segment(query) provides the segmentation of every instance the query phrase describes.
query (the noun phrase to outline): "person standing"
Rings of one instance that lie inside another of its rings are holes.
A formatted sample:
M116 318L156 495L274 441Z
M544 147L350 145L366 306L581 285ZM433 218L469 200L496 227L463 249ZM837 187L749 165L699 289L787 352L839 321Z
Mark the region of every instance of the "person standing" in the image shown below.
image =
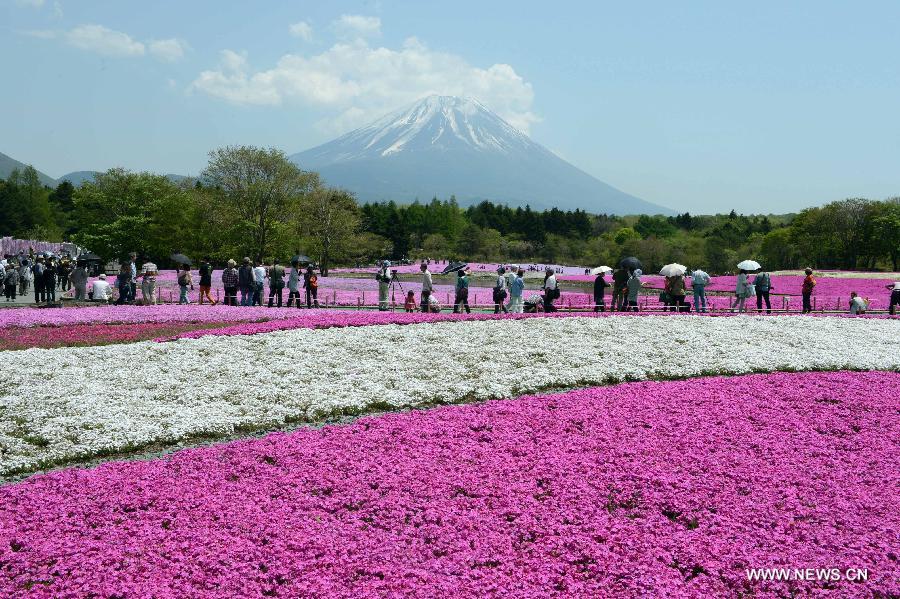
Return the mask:
M627 303L627 285L630 275L626 269L619 267L613 274L613 287L611 303L610 307L611 311L620 311L624 309Z
M707 273L701 270L694 270L692 274L691 284L693 293L694 303L694 309L698 312L705 313L707 310L707 299L705 293L705 287L710 283L711 279Z
M70 277L72 269L70 260L67 258L60 261L57 269L58 285L60 290L64 292L68 291L71 287L71 282Z
M291 261L291 268L288 275L288 281L287 285L289 292L289 294L286 307L291 308L295 301L298 309L302 307L299 294L301 273L299 267L299 263L296 261Z
M605 274L602 270L596 277L593 285L594 312L605 312L605 292L606 288L610 287L609 283L605 280Z
M669 282L669 301L673 311L682 311L686 306L685 299L686 291L683 275L673 275Z
M318 285L318 279L311 264L308 265L305 273L303 286L305 290L307 308L319 308L319 304L317 299Z
M16 294L18 289L19 279L19 274L17 269L10 264L5 270L3 277L4 293L7 302L14 302L16 299Z
M891 291L889 302L889 314L893 316L896 314L896 306L900 304L900 282L894 282L894 283L886 285L886 289Z
M547 267L545 271L545 278L542 287L544 294L544 312L553 312L557 311L557 309L552 302L559 297L560 293L554 271L552 267Z
M149 260L142 265L141 270L142 283L141 287L142 291L142 303L145 305L156 305L156 284L158 273L157 265Z
M128 303L133 303L136 301L137 279L137 267L136 263L137 255L134 251L129 256L129 266L131 278L129 285Z
M428 313L430 309L429 297L431 296L433 290L432 275L428 269L428 265L423 261L420 268L422 275L421 306L421 311L424 313Z
M285 271L284 267L280 265L279 261L276 258L273 262L268 274L269 278L269 292L268 307L273 308L277 296L277 307L282 308Z
M198 270L199 276L199 305L203 304L204 297L209 300L210 305L216 305L218 302L212 298L210 294L212 283L212 275L213 269L208 256L204 258Z
M763 302L765 302L767 314L771 314L770 292L772 288L771 283L771 278L769 272L762 271L754 277L754 285L756 293L756 298L757 312L761 312Z
M31 269L31 265L28 259L23 256L20 260L19 275L20 273L20 281L19 294L24 297L27 293L31 283L33 274Z
M494 312L496 314L503 312L508 314L508 310L505 301L508 294L507 289L507 284L505 276L505 268L501 265L497 270L497 278L493 290Z
M191 271L189 265L182 265L178 275L177 281L180 289L179 302L177 302L181 305L189 304L188 295L188 287L193 288Z
M124 263L120 265L120 269L116 281L116 286L119 291L119 296L116 302L116 305L125 305L129 300L131 289L131 280L132 276L130 267L128 263Z
M31 269L35 299L35 303L43 303L45 298L44 277L44 258L40 256L36 258Z
M509 288L510 296L510 302L509 309L511 313L522 313L524 308L523 303L523 295L525 287L524 274L524 270L519 268Z
M264 291L264 287L266 274L266 269L261 260L257 259L253 268L254 286L254 291L251 306L262 306L262 299Z
M801 289L803 306L802 309L803 314L812 312L811 296L817 283L813 275L813 270L810 268L805 268L805 277L802 283Z
M51 258L45 266L43 273L43 283L46 302L48 305L56 302L56 266Z
M512 286L514 282L517 277L517 273L519 268L518 265L509 265L504 276L506 280L506 289L509 295L508 294L509 299L508 310L510 313L512 310L512 297L511 292Z
M735 292L735 298L731 307L732 313L737 308L739 313L745 312L745 303L748 296L748 274L746 270L741 269L737 277Z
M460 313L464 307L466 313L470 313L470 308L468 302L469 280L464 268L457 271L457 280L455 284L455 295L453 313Z
M237 306L237 294L239 283L239 274L236 268L236 261L230 258L227 263L227 267L223 270L221 278L223 285L225 298L224 303L229 306Z
M386 260L382 262L380 270L376 274L376 278L379 287L378 306L378 311L385 311L389 310L389 291L392 277L389 271L390 262Z
M253 296L255 289L253 270L253 266L249 257L244 257L239 272L239 287L241 295L240 306L251 306L253 302Z
M642 285L641 282L642 270L636 269L632 271L626 284L627 302L625 307L625 311L631 311L638 312L638 296Z
M83 262L76 265L76 267L71 275L72 282L74 286L75 292L74 297L76 301L85 301L87 294L88 273L85 265Z

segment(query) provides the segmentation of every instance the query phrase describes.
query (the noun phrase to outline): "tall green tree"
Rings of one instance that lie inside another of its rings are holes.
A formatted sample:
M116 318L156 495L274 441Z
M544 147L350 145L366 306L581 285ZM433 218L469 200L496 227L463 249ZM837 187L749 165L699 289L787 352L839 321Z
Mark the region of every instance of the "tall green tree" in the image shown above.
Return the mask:
M228 146L210 152L208 164L201 177L215 190L222 208L232 220L231 230L243 243L235 244L246 249L246 253L259 257L268 256L294 246L300 226L300 201L319 187L318 174L302 171L279 150L245 146Z
M359 210L354 197L348 191L326 188L318 188L303 196L300 206L300 213L302 217L302 231L304 235L304 245L318 260L322 274L327 277L333 261L345 259L351 255L352 242L360 226Z

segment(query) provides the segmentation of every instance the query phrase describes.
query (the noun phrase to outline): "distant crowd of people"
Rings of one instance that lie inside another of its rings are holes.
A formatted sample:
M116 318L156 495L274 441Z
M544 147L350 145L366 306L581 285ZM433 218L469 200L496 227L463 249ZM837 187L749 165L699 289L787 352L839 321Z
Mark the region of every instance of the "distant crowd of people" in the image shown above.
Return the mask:
M0 278L7 303L34 287L35 303L55 303L58 291L66 292L74 288L75 301L112 302L117 291L116 305L137 303L138 282L141 290L140 304L158 303L157 280L160 271L151 260L138 265L136 252L123 262L113 284L102 273L91 283L89 263L67 256L37 255L21 253L0 261ZM232 258L221 273L224 305L318 308L318 277L313 266L294 259L286 269L277 259L265 262L244 257L240 266ZM561 269L546 265L539 293L525 297L525 272L535 272L536 266L502 265L497 268L492 291L494 313L554 312L561 294L556 275ZM593 311L607 311L606 294L609 289L609 311L639 311L638 299L642 286L643 271L636 267L627 267L624 260L620 268L600 270L593 282ZM711 276L698 268L689 273L685 270L667 276L659 298L664 310L708 312L706 288L711 283ZM748 300L755 298L757 312L772 313L770 294L775 291L770 274L762 269L757 273L742 268L737 275L731 311L746 312ZM405 292L405 311L440 312L442 308L435 297L430 265L439 261L423 260L420 265L421 290L418 302L412 289ZM456 276L453 311L470 313L469 294L471 271L465 263L444 262ZM392 309L389 294L392 285L402 286L389 261L383 261L375 276L379 286L378 310ZM220 299L212 297L214 267L207 256L198 267L199 304L217 305ZM196 288L190 264L178 266L179 304L189 304L188 291ZM801 285L802 313L813 311L812 296L817 283L812 270L807 268ZM853 291L849 299L849 313L863 315L869 308L870 301ZM900 281L885 286L890 291L889 312L893 315L900 304ZM693 306L686 301L689 289L693 297Z

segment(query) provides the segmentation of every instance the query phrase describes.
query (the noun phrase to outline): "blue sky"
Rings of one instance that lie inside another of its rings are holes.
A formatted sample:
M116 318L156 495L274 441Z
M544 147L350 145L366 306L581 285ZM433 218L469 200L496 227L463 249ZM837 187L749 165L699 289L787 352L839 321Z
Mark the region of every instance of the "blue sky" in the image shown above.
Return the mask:
M600 179L648 201L691 212L785 212L846 197L886 198L900 192L900 3L816 1L738 3L716 2L391 2L271 2L83 0L0 0L0 151L58 177L70 171L113 167L191 174L201 171L209 150L228 143L274 146L292 153L317 145L431 92L473 96L561 156Z

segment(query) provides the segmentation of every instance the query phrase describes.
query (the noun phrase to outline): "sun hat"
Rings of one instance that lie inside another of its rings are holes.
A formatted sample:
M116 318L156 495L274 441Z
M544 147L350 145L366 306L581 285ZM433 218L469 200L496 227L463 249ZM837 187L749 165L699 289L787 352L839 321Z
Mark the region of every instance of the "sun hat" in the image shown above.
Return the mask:
M101 273L98 278L101 280L105 280L106 279L106 275L105 273Z
M229 259L228 262L228 266L230 267L234 267L236 264L235 260L231 259Z

